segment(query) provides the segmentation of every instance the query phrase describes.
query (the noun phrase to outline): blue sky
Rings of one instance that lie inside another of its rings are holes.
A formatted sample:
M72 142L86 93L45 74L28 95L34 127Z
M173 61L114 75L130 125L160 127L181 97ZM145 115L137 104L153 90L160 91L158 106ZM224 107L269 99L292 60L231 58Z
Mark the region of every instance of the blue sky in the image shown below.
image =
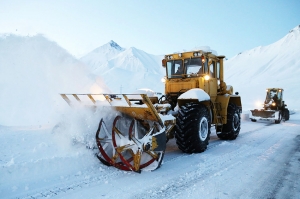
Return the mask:
M25 35L43 34L49 39L56 42L76 57L80 57L96 48L113 40L123 48L135 47L151 54L160 55L186 50L190 50L202 46L207 46L228 58L232 57L240 52L259 46L265 46L275 42L283 37L293 28L300 24L300 0L213 0L209 1L197 0L114 0L83 1L75 0L0 0L0 33L11 33Z

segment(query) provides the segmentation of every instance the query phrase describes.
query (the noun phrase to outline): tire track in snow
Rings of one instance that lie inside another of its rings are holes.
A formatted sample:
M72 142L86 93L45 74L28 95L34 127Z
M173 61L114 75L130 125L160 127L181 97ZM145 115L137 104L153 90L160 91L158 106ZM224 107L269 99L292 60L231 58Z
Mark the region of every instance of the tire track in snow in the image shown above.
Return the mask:
M171 153L173 152L172 151L168 151L168 146L167 148L163 162L164 164L167 163L178 160L179 159L183 157L190 156L191 154L184 153L182 152L177 148L180 153L175 155ZM267 128L270 124L267 124L267 125L259 127L253 130L244 132L243 133L239 135L237 139L239 139L251 136L251 133L254 133L263 129ZM210 141L209 144L206 150L210 150L216 147L224 142L226 142L226 140L222 140L218 138L216 139L218 140ZM172 154L170 158L168 158L168 154ZM231 141L234 142L234 141L235 140Z
M68 191L72 191L72 190L81 188L82 186L97 182L99 179L103 180L103 176L101 176L101 177L86 181L79 184L74 184L76 185L66 187L63 189L60 188L59 191L55 191L55 190L49 193L48 192L48 196L52 194L52 192L55 192L57 194L62 191L64 192ZM199 155L200 154L188 154L182 153L182 155L180 155L176 154L176 157L174 157L165 161L164 160L164 164L174 164L172 163L178 161L182 161L182 158L186 159L187 163L191 157ZM224 142L228 142L226 141L221 140L218 142L213 142L209 144L208 149L209 150L213 148L215 148L222 144ZM252 133L265 128L267 127L265 125L254 130L246 132L245 132L240 136L249 136L251 132ZM112 180L121 175L115 175L114 176L115 172L111 173L109 171L108 175L104 175L108 178L107 179ZM214 162L212 159L211 161L207 163L209 164L208 167L213 167L215 163ZM194 181L198 181L198 179L196 177ZM206 173L208 174L212 172L213 171L210 171ZM199 174L205 176L205 172L204 174L201 173ZM244 152L242 151L238 152L241 154ZM233 156L229 154L228 156L231 156L231 159ZM226 160L230 162L230 158ZM245 151L248 149L246 148L243 150ZM115 168L112 168L112 170L115 170ZM122 174L122 170L117 172L121 172ZM115 196L118 197L118 194ZM145 196L142 193L143 197ZM163 169L163 167L159 169ZM234 153L234 152L235 151L231 152ZM224 161L225 160L221 161L224 162ZM166 156L168 155L167 153Z
M274 125L269 127L268 131L264 132L262 135L268 138L267 142L269 147L264 150L256 159L261 165L258 172L260 172L260 177L256 179L256 181L251 183L253 184L252 189L247 189L236 196L242 196L243 194L249 198L294 198L293 196L300 194L300 183L295 183L299 180L300 150L300 142L299 127L298 120L293 122L289 121L284 123ZM256 132L257 135L259 132ZM297 157L299 158L297 161ZM294 182L290 180L294 180Z
M283 143L284 137L278 140L278 137L274 136L270 138L266 134L262 139L258 140L253 146L242 145L234 151L225 154L221 156L216 159L212 157L206 159L208 160L198 164L196 168L182 174L173 178L172 180L168 180L167 182L175 182L172 184L165 184L153 185L147 193L149 195L145 196L145 193L140 193L134 196L136 198L157 198L168 197L175 198L179 197L176 190L187 190L189 194L193 194L196 188L193 186L199 182L199 181L221 175L231 169L233 170L237 167L244 168L240 165L244 165L247 167L242 161L231 161L234 160L245 159L245 156L253 159L268 158L271 152L279 148L279 143ZM257 190L253 191L252 192L250 188L250 193L247 195L253 195L259 196L264 195L260 192L256 194ZM260 134L262 129L266 128L262 126L259 130L249 131L250 132L255 132L255 134ZM217 148L221 144L217 144L212 146ZM251 134L245 134L245 136L251 136ZM261 149L257 146L265 146ZM253 156L257 154L262 154L259 156ZM225 195L222 195L226 197L226 193L222 193ZM252 182L254 186L256 182ZM239 197L238 193L235 197ZM264 181L259 184L264 184ZM176 164L172 162L173 165L177 165ZM188 178L188 181L185 179ZM205 183L202 184L205 186ZM198 185L197 189L199 189ZM233 196L227 197L229 198Z
M300 175L299 171L300 167L300 135L299 133L294 140L295 142L295 146L290 157L290 158L287 163L286 162L287 167L285 167L284 174L283 176L277 184L276 186L278 189L273 190L272 196L274 196L277 198L295 198L300 195L300 181L299 183Z
M170 181L177 182L171 185L165 184L160 184L160 186L153 184L148 188L152 188L146 192L150 195L146 197L151 198L159 196L163 197L174 192L173 190L178 188L186 190L191 188L194 184L199 182L199 178L208 178L217 175L241 164L241 162L231 163L232 158L236 159L243 156L249 149L249 147L243 146L239 146L237 150L238 152L234 151L225 154L221 156L216 158L212 158L208 155L203 153L199 154L187 154L183 153L179 155L178 154L172 155L172 157L168 159L166 156L168 156L168 150L166 153L165 159L163 164L160 169L164 169L164 165L176 165L176 161L184 161L189 162L191 159L196 157L198 160L198 156L204 161L200 163L196 163L196 168L194 168L189 165L188 167L190 171L183 173ZM49 197L54 197L59 195L63 193L71 192L75 190L78 190L86 186L108 179L111 181L113 180L117 180L118 177L122 177L123 170L122 172L112 167L111 169L103 166L105 171L99 176L86 179L70 176L69 184L65 180L63 184L57 184L44 190L36 191L36 193L30 194L24 197L17 197L20 198L33 198L35 199ZM210 143L207 150L217 149L217 148L227 144L235 144L234 141L215 140L215 141ZM244 137L251 136L253 133L257 133L268 126L262 126L253 130L245 132L239 135L238 139ZM141 193L136 195L137 198L141 197L141 198L145 197L145 193ZM216 162L218 166L219 165L223 164L223 169L216 167ZM188 183L184 180L187 176L190 179ZM109 198L113 196L118 197L119 193L115 195L109 195ZM91 172L100 172L95 169ZM88 175L94 175L96 174L86 173ZM200 171L195 173L195 169ZM156 177L156 181L160 181ZM160 191L156 191L157 188ZM74 183L74 178L76 179ZM123 190L126 191L126 188Z
M238 153L228 153L218 157L214 157L208 158L208 154L204 156L206 157L202 157L203 162L199 163L199 162L192 165L188 164L185 168L185 171L180 173L180 175L176 175L167 180L167 182L163 181L162 183L156 184L152 184L148 189L146 197L144 193L139 193L133 196L136 198L175 198L179 197L177 190L186 190L192 187L200 181L216 175L220 175L220 173L225 171L229 168L234 167L241 162L236 162L232 163L231 159L235 158L241 155L245 151L247 150L247 146L242 148L240 148ZM185 158L179 161L184 161L188 162L189 161L186 156ZM218 168L222 161L223 169ZM172 163L172 165L176 166L176 163ZM171 184L167 183L169 182L174 182ZM193 156L198 156L196 155L190 155ZM171 175L175 173L169 174Z
M51 186L47 187L43 189L39 190L34 189L25 195L25 194L18 196L13 197L13 198L22 199L36 199L53 197L65 193L80 189L89 185L95 183L103 182L104 183L108 180L115 179L117 178L125 172L121 171L111 167L110 168L103 165L99 162L99 167L93 169L89 169L88 171L83 173L79 176L75 174L73 175L66 176L63 178L68 179ZM88 176L96 176L94 177L86 177Z

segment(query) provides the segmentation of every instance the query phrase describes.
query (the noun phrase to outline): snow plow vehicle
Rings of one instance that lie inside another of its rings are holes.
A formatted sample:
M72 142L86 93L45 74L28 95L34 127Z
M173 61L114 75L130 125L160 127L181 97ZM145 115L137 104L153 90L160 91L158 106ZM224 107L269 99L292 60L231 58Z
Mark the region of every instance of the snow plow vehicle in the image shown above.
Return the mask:
M170 54L166 55L162 61L162 65L166 70L166 75L163 79L165 86L165 93L159 98L149 91L132 94L81 94L86 96L97 106L98 101L94 97L101 95L106 101L116 112L114 116L105 121L105 115L100 121L95 137L98 149L97 157L103 164L127 171L141 172L141 170L154 170L160 167L163 159L168 140L175 138L178 148L185 153L200 153L205 151L209 142L211 131L211 127L214 126L218 137L225 140L233 140L237 138L241 127L241 116L242 108L241 99L238 93L233 94L233 87L225 84L223 77L224 76L223 63L225 56L217 56L209 52L199 50L195 51ZM78 94L60 94L71 105L71 98L81 101Z
M283 91L285 91L281 88L267 88L266 91L266 98L263 105L263 109L258 109L250 110L252 114L249 118L250 118L252 122L261 121L270 121L274 122L278 125L281 121L281 120L285 121L289 120L290 115L289 110L285 107L287 106L283 100Z

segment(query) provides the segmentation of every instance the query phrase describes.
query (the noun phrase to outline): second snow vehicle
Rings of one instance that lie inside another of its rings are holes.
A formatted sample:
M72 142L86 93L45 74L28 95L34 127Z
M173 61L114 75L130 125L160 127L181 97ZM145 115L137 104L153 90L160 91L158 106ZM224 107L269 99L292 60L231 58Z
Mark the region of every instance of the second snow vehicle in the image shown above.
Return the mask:
M240 131L242 106L240 97L237 93L233 95L233 87L228 85L224 81L223 61L226 56L217 56L209 52L199 50L197 51L185 52L165 55L162 64L166 71L166 75L164 79L165 85L165 92L163 96L159 98L147 91L149 93L129 94L101 94L116 112L112 119L102 118L99 123L98 129L96 133L96 140L99 151L97 155L100 161L105 164L127 171L155 170L160 166L163 159L167 141L175 137L178 148L185 153L200 153L206 150L210 138L211 126L215 127L219 139L232 140L236 139ZM96 106L99 101L94 98L100 94L80 94L87 96ZM71 103L68 95L75 97L78 101L80 95L76 94L61 94L64 99L69 103Z
M251 110L252 115L250 116L251 122L255 122L259 120L268 121L273 121L277 124L281 122L281 120L285 121L289 120L289 110L285 107L287 106L283 100L283 91L285 91L281 88L269 88L267 89L266 90L266 98L264 102L263 109L258 110L258 109Z

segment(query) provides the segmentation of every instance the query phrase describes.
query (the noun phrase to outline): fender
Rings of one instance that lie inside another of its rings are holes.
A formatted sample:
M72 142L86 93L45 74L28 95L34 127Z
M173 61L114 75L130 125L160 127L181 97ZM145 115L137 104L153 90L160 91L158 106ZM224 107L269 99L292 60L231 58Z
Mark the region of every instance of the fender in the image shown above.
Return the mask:
M228 104L231 103L235 104L240 110L240 114L242 112L241 97L237 95L232 95L227 94L223 95L218 95L216 99L216 103L217 102L221 104L221 108L220 115L221 113L223 123L226 123L227 121L227 112Z
M210 97L203 89L197 88L193 88L195 89L191 89L184 93L179 96L177 100L178 106L180 107L186 104L191 102L198 103L202 103L209 107L210 107Z

